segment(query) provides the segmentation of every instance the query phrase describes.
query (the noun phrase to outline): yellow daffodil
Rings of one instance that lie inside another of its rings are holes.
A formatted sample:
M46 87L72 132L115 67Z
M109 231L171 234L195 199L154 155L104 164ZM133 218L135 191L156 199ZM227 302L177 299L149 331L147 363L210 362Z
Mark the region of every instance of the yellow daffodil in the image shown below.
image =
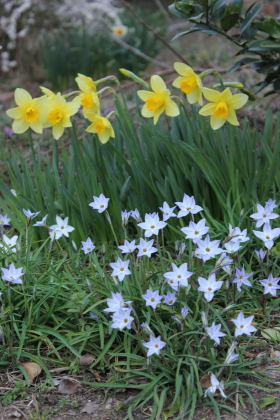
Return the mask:
M80 104L81 104L83 108L83 113L85 117L88 112L99 113L100 111L100 103L99 98L96 92L96 87L92 79L86 76L80 74L78 75L80 76L75 79L81 91L80 95L79 95L74 99L75 103L76 101Z
M13 131L18 134L22 133L26 131L30 128L37 133L42 133L43 129L43 125L46 115L46 106L45 108L46 99L47 98L43 97L32 99L31 95L25 90L18 87L15 91L15 101L18 107L7 110L6 112L8 116L15 119L12 125Z
M204 88L203 93L206 99L211 102L200 109L199 114L205 116L210 115L210 123L213 130L215 130L223 126L226 121L233 125L239 125L235 112L235 110L240 108L248 101L248 96L244 94L232 94L229 88L225 89L222 93L212 89Z
M141 90L137 92L139 97L145 102L141 112L144 117L149 118L154 117L154 124L156 124L161 114L165 111L166 115L174 117L179 115L179 109L175 102L170 99L170 90L166 88L166 84L161 77L157 75L152 75L150 82L151 86L154 92Z
M85 82L92 90L96 92L96 87L95 83L92 78L79 73L78 72L78 77L74 79L80 88L79 82ZM82 90L81 87L80 89Z
M114 138L115 136L114 130L109 120L109 119L106 118L96 113L88 112L87 117L92 123L91 125L87 127L86 131L90 133L96 133L101 143L104 144L108 141L110 137Z
M44 127L52 127L53 136L57 141L61 137L66 127L71 127L72 124L69 118L77 112L80 106L78 102L66 102L65 98L58 93L55 98L51 100L47 100L47 120L44 125Z
M56 98L56 94L54 92L47 88L40 86L41 91L50 99L54 99Z
M123 37L127 34L128 30L126 26L113 26L112 31L115 36L119 37Z
M200 77L195 73L191 67L185 64L177 62L178 63L174 63L174 67L177 72L180 76L175 79L172 85L177 88L178 88L186 94L188 102L191 104L193 104L197 102L201 105L203 105L203 101L202 96L203 85Z

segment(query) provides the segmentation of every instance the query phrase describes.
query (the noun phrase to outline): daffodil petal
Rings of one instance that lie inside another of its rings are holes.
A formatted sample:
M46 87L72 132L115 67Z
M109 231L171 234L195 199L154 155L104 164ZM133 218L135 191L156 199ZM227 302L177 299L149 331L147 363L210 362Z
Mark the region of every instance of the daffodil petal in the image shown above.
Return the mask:
M146 118L150 118L154 116L154 112L156 111L152 111L148 110L147 105L146 103L142 108L141 112L142 116Z
M147 91L141 90L137 92L138 96L144 101L145 101L150 97L157 97L157 94L153 92L149 91Z
M232 98L232 94L229 88L226 88L220 95L220 101L224 101L224 102L228 103L228 101Z
M18 134L20 134L28 130L29 126L29 123L22 118L21 119L17 119L13 122L12 127L13 131Z
M248 100L248 96L244 94L234 94L231 99L228 101L228 105L234 109L238 109L242 107Z
M94 127L94 124L96 123L93 123L91 124L87 127L85 131L91 133L95 133L96 131Z
M177 105L173 100L168 100L170 101L166 101L165 106L165 111L168 116L174 117L179 115L180 113L179 109Z
M187 77L191 77L195 74L194 73L193 69L189 66L183 63L177 62L175 63L174 64L174 68L179 75Z
M30 126L33 131L40 134L44 131L43 130L42 123L40 121L36 121L34 122L30 122Z
M16 104L20 106L28 107L29 103L32 102L32 98L31 96L26 90L21 88L17 88L15 91L14 95Z
M163 112L164 111L164 107L162 105L161 107L154 111L154 125L156 125L160 116Z
M210 120L210 124L213 130L216 130L223 126L226 121L226 119L224 118L219 118L214 115L211 115Z
M206 99L211 102L219 102L220 100L220 92L217 91L212 89L207 88L203 88L203 93Z
M65 107L65 113L69 115L70 116L71 116L77 113L78 110L80 106L78 106L80 105L76 102L71 101L73 102L68 102Z
M239 125L235 111L234 112L233 108L228 107L228 112L229 112L226 118L227 121L231 124L237 126Z
M213 115L214 113L214 111L217 105L215 104L217 103L211 103L204 106L204 107L200 109L199 114L204 116Z
M62 124L58 123L58 124L53 125L52 133L54 138L57 140L62 136L64 131L64 126L63 128Z
M107 130L103 131L105 132L99 133L98 132L98 137L101 143L103 144L107 143L110 137L110 132Z
M153 75L150 80L151 86L154 92L156 93L160 93L165 90L167 89L165 83L161 77L157 75Z
M24 112L22 108L20 107L15 107L17 108L13 108L6 111L6 114L10 117L16 119L17 119L21 118L24 114Z
M202 97L202 93L198 86L189 94L187 94L187 99L190 104L195 104L197 102L201 105L203 104Z
M173 82L172 85L175 87L180 89L180 82L184 81L186 78L187 77L182 77L181 76L177 77Z

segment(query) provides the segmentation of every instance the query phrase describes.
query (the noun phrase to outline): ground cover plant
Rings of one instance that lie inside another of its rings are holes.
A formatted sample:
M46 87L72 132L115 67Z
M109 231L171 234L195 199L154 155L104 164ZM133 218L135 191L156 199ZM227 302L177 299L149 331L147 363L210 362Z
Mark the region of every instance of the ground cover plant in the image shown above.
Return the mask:
M116 109L102 116L102 95L104 91L114 91L112 86L98 87L103 83L118 79L110 77L95 81L80 73L76 79L79 89L64 96L42 87L44 96L33 99L25 89L15 89L16 107L7 111L13 122L13 129L17 134L29 131L32 154L32 169L15 153L6 161L13 189L1 183L3 213L0 218L2 281L0 285L2 305L1 329L2 346L1 367L18 366L27 381L32 382L42 369L45 380L52 384L49 362L64 366L66 362L74 371L78 359L89 353L95 357L90 368L97 367L108 374L107 382L89 382L96 388L131 388L139 391L128 404L127 417L132 420L134 411L145 405L151 406L151 419L193 417L197 405L212 405L218 419L222 408L236 412L232 405L243 392L255 406L250 387L264 390L274 386L269 378L255 368L259 361L248 359L249 350L256 348L267 350L272 341L277 350L273 316L278 307L279 251L275 240L279 236L277 195L280 172L276 168L279 143L279 119L273 127L270 113L264 132L252 131L246 121L240 130L236 112L248 101L248 96L237 91L244 86L235 82L224 84L219 74L219 90L202 87L208 71L198 75L186 64L176 63L177 77L173 83L193 106L190 111L182 99L171 93L160 76L152 76L149 84L124 68L122 72L142 85L136 94L138 117L137 123L132 119L121 90L116 97ZM52 159L43 163L32 139L32 130L39 134L50 127L55 140ZM87 121L86 135L78 138L75 131L75 116L79 109ZM70 155L64 147L60 157L57 145L67 129L73 131ZM40 367L32 381L25 366L28 359Z

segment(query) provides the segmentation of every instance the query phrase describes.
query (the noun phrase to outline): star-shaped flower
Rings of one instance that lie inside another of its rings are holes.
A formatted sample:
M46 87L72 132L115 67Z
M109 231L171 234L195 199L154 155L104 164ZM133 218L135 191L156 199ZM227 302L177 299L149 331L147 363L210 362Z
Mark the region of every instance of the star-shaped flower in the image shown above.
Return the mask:
M191 276L193 273L188 271L188 265L189 264L185 263L178 267L173 263L172 264L173 271L164 273L163 275L167 280L168 284L175 290L178 291L180 286L184 286L187 287L188 285L188 280Z
M23 271L22 273L23 267L16 269L13 263L12 263L8 269L4 268L1 268L1 269L3 273L2 280L4 280L17 284L22 284L22 280L20 277L24 275Z
M18 235L14 235L12 238L8 238L4 233L3 238L3 244L0 243L0 248L5 248L3 249L7 252L9 251L13 252L16 252L16 244L18 237Z
M7 214L3 215L0 214L0 225L7 225L7 226L11 224L9 223L11 219L7 217Z
M113 323L111 326L111 328L116 328L122 331L125 328L131 329L131 325L134 319L132 316L130 316L131 309L129 309L125 310L121 308L117 311L119 312L114 313L111 317L113 321Z
M195 244L197 243L197 239L201 239L203 235L207 233L209 231L209 227L205 226L206 220L207 219L203 219L196 223L192 221L191 221L188 227L181 228L181 231L188 236L186 236L186 239L192 239Z
M220 241L218 240L210 241L210 237L208 234L205 239L205 240L198 239L197 242L198 247L196 251L195 252L197 257L201 259L203 259L204 262L210 259L223 252L223 248L219 248Z
M125 302L121 294L122 293L113 293L114 292L111 293L112 297L111 300L109 297L107 300L108 308L104 309L104 312L118 312L121 308L125 310L127 310L132 302L133 301L129 301Z
M235 333L235 337L245 334L250 336L252 332L254 332L258 330L250 324L252 323L252 322L254 318L254 315L251 316L247 318L245 318L243 313L241 312L240 312L236 320L234 319L230 320L234 323L236 327Z
M250 240L250 238L246 236L247 234L247 229L244 229L242 232L241 229L238 227L232 228L232 226L233 225L229 224L229 239L234 242L238 241L241 243Z
M216 281L216 277L215 274L211 274L207 281L206 279L202 277L198 277L198 281L200 286L197 291L201 291L204 292L204 296L208 303L212 300L214 296L214 292L218 290L222 287L223 283L223 281Z
M46 226L46 222L48 215L46 215L46 217L45 215L41 221L37 221L36 224L35 222L33 226L37 226L42 227Z
M203 208L197 205L196 206L195 200L193 196L191 197L185 194L184 193L183 201L181 202L175 202L175 203L180 209L180 210L177 216L179 218L188 215L189 213L191 214L195 214L203 210Z
M249 280L247 280L250 276L254 274L254 272L249 273L245 273L245 272L244 265L241 271L236 266L236 277L233 281L233 283L237 283L237 288L240 293L242 284L244 284L250 287L252 287L252 285Z
M161 350L166 344L165 342L161 341L161 336L155 337L152 335L150 335L150 342L142 344L149 349L147 355L148 358L154 354L155 354L159 355Z
M159 291L158 290L154 291L152 291L148 289L146 293L147 294L142 295L143 299L145 299L146 303L146 306L150 306L154 309L156 309L156 306L161 303L162 298L163 297L159 295Z
M264 294L268 294L269 293L273 295L274 296L276 296L277 290L278 289L280 289L280 285L278 285L280 278L273 278L272 273L270 273L268 277L268 279L260 280L260 282L264 287Z
M23 209L23 212L28 219L32 219L36 217L40 212L41 211L33 213L28 209L27 210Z
M167 293L167 295L163 295L164 300L163 303L166 303L168 305L172 305L176 302L177 298L175 293L171 293L169 290Z
M226 334L221 332L220 330L221 328L221 324L215 325L215 322L213 322L211 327L206 327L205 329L207 333L207 335L219 345L220 343L220 337L226 336Z
M88 237L86 241L81 241L83 246L82 247L81 249L83 250L85 254L87 254L93 250L94 248L95 250L95 246L91 239Z
M275 213L272 213L272 207L270 206L263 207L261 204L257 204L257 208L258 212L251 215L249 216L252 218L256 220L257 221L256 225L256 229L257 228L261 227L264 223L270 223L270 220L275 219L279 217L279 215Z
M63 236L69 237L69 233L76 229L68 224L68 217L67 217L64 219L57 215L56 218L56 223L58 224L50 226L50 229L53 230L60 231ZM56 239L58 239L57 237Z
M261 232L253 230L254 234L259 238L264 241L264 246L265 244L266 248L271 249L274 244L273 238L274 239L280 235L280 228L278 228L272 229L269 223L265 223L263 228L263 232Z
M138 245L138 251L139 249L138 256L138 257L146 255L146 256L150 258L152 253L157 252L158 250L158 249L152 246L154 241L153 239L149 241L145 241L144 239L140 238L140 245Z
M129 253L134 252L137 247L137 245L135 245L135 240L134 240L130 242L126 240L124 241L124 245L119 246L118 248L122 250L122 253Z
M215 375L212 372L210 377L211 385L207 390L206 389L205 396L215 394L216 391L219 390L221 394L224 398L228 398L227 397L224 392L224 382L222 381L219 382Z
M93 196L94 200L93 202L88 205L92 207L92 208L98 210L99 213L101 213L105 211L107 209L110 198L106 198L102 192L99 197Z
M159 231L159 229L162 229L167 225L166 222L160 221L157 213L153 213L149 214L145 214L145 222L139 223L138 226L143 229L145 229L145 237L151 237L153 234L158 235Z
M163 207L159 207L159 208L163 213L163 220L164 222L170 218L171 217L178 217L173 212L176 207L177 206L171 207L170 207L166 201L163 203Z
M121 260L119 257L116 263L111 263L110 265L113 269L112 275L113 277L116 276L118 277L119 281L123 281L125 276L131 274L131 272L128 268L130 262L129 260L125 261Z
M233 254L237 252L242 248L240 244L240 240L234 240L236 241L230 240L224 244L224 246L226 249L228 253Z

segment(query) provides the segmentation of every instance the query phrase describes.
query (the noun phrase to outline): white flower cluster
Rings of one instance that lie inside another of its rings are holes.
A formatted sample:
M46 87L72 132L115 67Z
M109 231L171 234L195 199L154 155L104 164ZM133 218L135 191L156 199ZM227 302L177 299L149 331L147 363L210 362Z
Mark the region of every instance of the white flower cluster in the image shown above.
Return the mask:
M18 38L24 38L30 29L36 22L36 14L40 12L40 20L44 14L46 19L52 15L55 17L60 27L70 27L84 25L90 26L93 32L98 32L102 27L104 30L104 25L110 28L113 35L121 37L125 35L127 28L123 26L119 16L120 8L114 7L111 0L61 0L63 1L51 0L46 1L38 0L0 0L0 29L6 36L8 40L0 56L1 60L1 70L6 73L13 67L17 65L16 61L11 59L11 51L16 48L16 43ZM44 26L44 22L40 22L42 29Z

